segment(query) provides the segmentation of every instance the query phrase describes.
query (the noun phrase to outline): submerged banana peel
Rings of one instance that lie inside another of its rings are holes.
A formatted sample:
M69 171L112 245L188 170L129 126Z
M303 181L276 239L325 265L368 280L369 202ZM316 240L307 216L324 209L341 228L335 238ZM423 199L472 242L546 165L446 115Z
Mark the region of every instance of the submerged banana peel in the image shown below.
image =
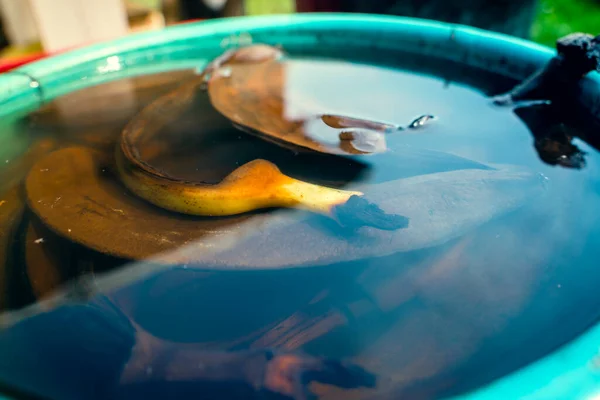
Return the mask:
M229 52L211 63L199 78L180 89L161 97L141 111L123 130L120 142L116 150L116 159L118 175L126 187L136 195L157 206L175 212L198 216L230 216L261 209L280 207L302 209L328 216L344 226L353 228L368 226L388 230L400 229L408 225L407 219L401 216L387 214L377 206L364 199L361 192L341 190L318 185L292 178L282 173L276 165L263 159L254 160L236 169L218 184L209 184L185 181L167 175L141 160L136 145L142 136L151 136L167 123L176 119L190 105L198 91L211 80L213 72L224 65L268 62L279 59L283 53L278 49L263 45L256 45Z
M335 189L298 180L283 174L276 165L266 160L258 159L243 165L235 170L219 183L214 185L184 181L154 173L152 169L131 161L130 154L123 141L117 150L116 159L119 176L124 185L136 195L161 208L180 213L199 216L229 216L267 208L281 207L302 209L327 216L334 219L344 226L352 227L369 226L386 230L393 230L406 227L409 220L400 216L387 214L376 205L363 198L361 192Z

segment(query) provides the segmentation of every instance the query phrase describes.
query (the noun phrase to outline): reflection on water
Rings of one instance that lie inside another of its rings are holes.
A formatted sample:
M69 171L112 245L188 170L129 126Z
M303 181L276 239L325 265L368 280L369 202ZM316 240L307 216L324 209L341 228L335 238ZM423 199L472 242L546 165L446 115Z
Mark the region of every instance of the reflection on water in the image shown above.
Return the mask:
M385 133L388 151L361 159L295 151L239 130L211 108L206 92L199 92L164 125L150 123L152 134L138 137L138 157L171 178L215 184L241 165L256 159L266 159L296 179L337 188L358 189L386 212L407 216L410 225L392 232L365 227L350 232L324 216L289 210L264 210L232 217L194 217L168 212L135 196L121 184L114 166L114 147L124 126L143 106L193 77L192 72L136 78L92 88L57 100L14 124L14 145L0 169L0 278L4 328L0 333L0 380L4 388L61 398L155 398L194 396L205 398L297 398L350 399L441 398L477 387L540 357L583 331L598 318L597 273L600 180L597 151L584 142L571 143L581 130L545 108L512 110L491 105L485 95L509 89L511 83L497 78L477 89L452 82L481 72L459 69L441 79L397 70L332 62L301 60L285 71L285 115L292 119L322 113L322 127L337 129L359 118L400 127L417 126ZM57 293L61 283L76 282Z

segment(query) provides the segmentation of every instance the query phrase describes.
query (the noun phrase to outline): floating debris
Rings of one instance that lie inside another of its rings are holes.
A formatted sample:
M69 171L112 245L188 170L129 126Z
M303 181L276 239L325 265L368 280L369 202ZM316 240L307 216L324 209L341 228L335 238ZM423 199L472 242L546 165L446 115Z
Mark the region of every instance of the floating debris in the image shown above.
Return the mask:
M44 243L44 238L40 238L34 241L35 244L39 244Z
M409 128L413 129L421 127L433 120L435 119L435 116L431 115L422 115L414 120L409 124Z
M366 119L355 118L347 116L330 114L324 114L319 117L324 123L330 127L337 129L353 128L354 129L367 129L383 133L387 133L404 129L400 126Z
M340 147L347 151L349 153L364 153L369 154L382 152L386 150L386 143L384 135L380 132L363 129L351 129L342 131L339 135L340 142Z

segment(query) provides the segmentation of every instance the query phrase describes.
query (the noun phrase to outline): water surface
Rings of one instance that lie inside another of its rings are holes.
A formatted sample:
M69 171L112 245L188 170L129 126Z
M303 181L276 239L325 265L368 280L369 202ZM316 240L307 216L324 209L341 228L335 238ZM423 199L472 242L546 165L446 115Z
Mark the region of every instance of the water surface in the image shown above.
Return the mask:
M437 117L420 127L387 136L388 153L356 159L294 152L238 130L211 108L206 94L200 93L189 107L140 145L140 157L169 175L190 181L218 182L239 165L258 158L269 159L291 176L330 186L360 189L385 209L408 216L412 224L398 233L369 230L349 233L323 218L287 210L272 210L219 219L195 218L166 212L137 198L121 185L113 169L114 146L123 127L143 106L194 77L193 71L130 78L63 96L19 121L11 141L0 169L0 262L1 304L8 321L0 336L0 379L6 389L61 398L160 398L171 395L229 398L254 396L253 385L269 396L306 391L302 379L294 389L272 377L297 362L300 370L323 366L310 357L345 360L366 370L339 377L340 371L328 373L311 389L324 399L436 399L467 391L526 365L575 337L598 319L600 275L597 271L600 187L597 151L577 141L587 155L584 169L571 169L545 164L536 152L530 126L511 109L492 106L487 96L509 89L513 82L463 67L437 65L440 75L418 74L407 68L304 59L291 63L284 72L285 115L294 119L313 112L346 114L405 126L423 114ZM45 304L65 284L89 277L64 292L82 302ZM347 390L343 387L370 383L370 374L378 379L376 387ZM40 300L46 311L30 308ZM34 310L27 319L20 310ZM287 351L295 362L285 364Z

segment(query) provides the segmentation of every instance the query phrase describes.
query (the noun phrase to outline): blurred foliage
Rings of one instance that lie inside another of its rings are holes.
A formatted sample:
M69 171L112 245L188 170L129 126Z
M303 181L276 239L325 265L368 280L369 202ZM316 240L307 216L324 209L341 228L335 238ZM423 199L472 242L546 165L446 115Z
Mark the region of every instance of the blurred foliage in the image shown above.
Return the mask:
M295 2L291 0L281 0L277 1L271 0L247 0L244 2L246 15L276 14L283 13L291 13L295 11Z
M539 9L537 18L532 27L532 40L551 47L554 47L556 39L567 34L575 32L583 32L595 35L600 34L600 0L539 0Z

